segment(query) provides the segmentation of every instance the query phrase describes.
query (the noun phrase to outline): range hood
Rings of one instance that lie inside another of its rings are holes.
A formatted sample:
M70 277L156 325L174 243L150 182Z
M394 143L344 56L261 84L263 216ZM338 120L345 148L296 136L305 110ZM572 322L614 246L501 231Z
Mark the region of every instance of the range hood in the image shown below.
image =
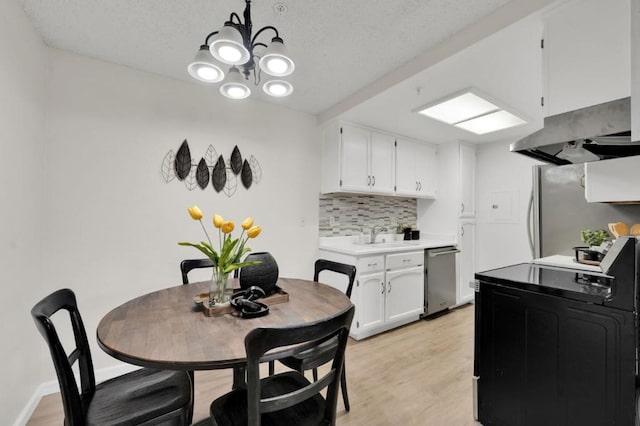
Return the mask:
M631 97L616 100L544 118L544 128L512 144L510 150L550 163L559 165L575 163L580 163L613 158L640 155L640 141L632 142L631 137Z

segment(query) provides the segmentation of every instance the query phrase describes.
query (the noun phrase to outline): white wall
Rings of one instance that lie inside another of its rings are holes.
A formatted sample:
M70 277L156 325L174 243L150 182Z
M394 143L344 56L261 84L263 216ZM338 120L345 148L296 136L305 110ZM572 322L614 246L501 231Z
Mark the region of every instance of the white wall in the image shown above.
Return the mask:
M44 367L40 361L44 348L29 313L33 301L40 296L41 274L41 232L47 219L42 202L43 188L42 154L45 117L45 104L47 65L44 45L26 17L18 0L0 1L0 78L0 191L2 195L2 207L0 211L0 298L3 302L0 331L0 339L3 348L0 369L3 385L0 389L0 424L11 424L18 416L22 408L40 383Z
M235 102L225 99L212 88L172 80L44 47L15 0L0 3L0 45L5 53L0 72L0 139L3 149L0 164L4 208L0 210L3 314L2 341L8 344L3 356L0 424L23 423L36 402L40 384L55 380L55 373L45 344L28 314L34 303L55 289L69 287L76 292L90 341L96 370L119 364L99 350L94 335L100 318L117 305L136 296L180 283L179 260L202 256L194 249L177 246L178 241L199 241L203 239L201 227L188 216L187 206L198 203L209 220L214 212L238 223L250 214L264 230L250 245L253 251L270 251L279 263L281 276L312 277L312 267L317 251L320 138L314 116L250 100ZM262 180L247 190L241 186L231 198L210 188L190 191L178 180L167 184L160 177L160 165L169 149L177 150L184 139L188 139L193 156L202 156L211 143L218 152L228 157L236 144L244 156L254 155L262 167Z
M238 223L250 215L263 227L263 233L249 245L255 251L270 251L279 263L281 276L312 277L312 265L317 251L317 238L320 146L315 117L249 100L234 102L224 98L212 88L172 80L60 51L52 51L52 64L48 138L45 166L47 178L45 202L50 224L45 233L44 274L47 278L45 292L61 287L72 287L78 296L86 327L92 335L101 317L114 307L136 296L180 283L179 265L180 259L202 257L196 249L177 246L177 241L201 241L204 237L201 227L188 216L187 207L197 203L205 213L208 225L214 212ZM160 176L160 167L165 154L172 148L175 152L186 137L193 156L203 156L210 143L221 153L228 157L236 144L244 155L255 155L263 170L262 180L247 190L241 186L231 199L211 187L189 191L181 182L164 183ZM115 364L114 360L102 352L91 337L95 368Z
M527 236L527 207L532 185L532 166L540 163L523 155L510 152L508 143L481 144L477 145L476 158L476 236L477 270L480 271L522 262L528 262L532 257L529 248Z

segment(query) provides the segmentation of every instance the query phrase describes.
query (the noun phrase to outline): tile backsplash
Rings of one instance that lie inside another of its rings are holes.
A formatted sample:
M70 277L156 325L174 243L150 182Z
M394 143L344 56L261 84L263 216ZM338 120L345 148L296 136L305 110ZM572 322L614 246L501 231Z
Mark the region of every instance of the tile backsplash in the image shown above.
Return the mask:
M387 228L390 234L395 232L396 226L400 223L415 227L417 220L417 200L412 198L398 197L390 197L374 195L340 194L321 194L319 201L320 210L319 215L319 236L323 237L360 235L362 228L366 233L375 225Z

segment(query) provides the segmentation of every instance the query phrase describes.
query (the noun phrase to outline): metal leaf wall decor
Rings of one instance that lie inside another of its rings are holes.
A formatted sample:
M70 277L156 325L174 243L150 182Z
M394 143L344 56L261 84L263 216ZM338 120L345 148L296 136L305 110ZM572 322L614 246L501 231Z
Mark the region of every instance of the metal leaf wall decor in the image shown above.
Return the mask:
M226 183L227 177L227 173L225 163L222 155L220 155L216 164L213 169L212 176L212 184L216 192L220 192L224 187Z
M252 175L252 171L248 161L246 159L243 164L241 178L242 178L242 182L245 188L248 189L251 187L253 178Z
M227 176L226 183L223 189L224 193L229 197L230 197L235 194L238 185L237 181L238 179L231 169L232 168L227 168L226 171Z
M234 174L238 175L241 171L243 165L242 158L242 157L238 148L236 144L233 150L231 155L230 162L231 170L232 170Z
M191 191L197 187L197 181L196 177L197 171L197 167L196 165L192 165L189 173L185 178L183 181L186 187Z
M173 150L170 150L165 156L162 163L161 168L161 175L164 181L167 183L171 182L176 177L175 172L175 154Z
M198 187L205 191L210 181L214 190L218 193L222 192L229 197L233 196L236 192L238 187L238 180L242 181L242 186L248 189L255 183L259 183L262 177L262 169L256 158L252 155L247 159L243 159L240 150L236 144L231 154L226 159L216 151L213 145L209 145L203 157L197 163L192 155L186 138L176 153L170 149L163 159L160 172L162 180L167 184L176 178L184 183L186 189L193 190Z
M186 138L176 154L175 163L175 172L179 180L183 180L187 177L191 170L191 156L189 147Z
M196 178L198 185L201 189L205 189L209 182L210 173L205 159L203 157L198 164L196 174Z

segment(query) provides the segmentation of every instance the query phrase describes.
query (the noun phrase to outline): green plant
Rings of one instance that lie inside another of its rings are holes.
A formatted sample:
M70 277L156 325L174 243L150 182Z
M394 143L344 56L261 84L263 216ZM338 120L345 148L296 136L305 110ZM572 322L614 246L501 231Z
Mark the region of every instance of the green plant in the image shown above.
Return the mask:
M611 236L608 231L604 229L603 229L593 231L591 230L584 230L580 232L581 240L586 244L590 246L599 246Z

